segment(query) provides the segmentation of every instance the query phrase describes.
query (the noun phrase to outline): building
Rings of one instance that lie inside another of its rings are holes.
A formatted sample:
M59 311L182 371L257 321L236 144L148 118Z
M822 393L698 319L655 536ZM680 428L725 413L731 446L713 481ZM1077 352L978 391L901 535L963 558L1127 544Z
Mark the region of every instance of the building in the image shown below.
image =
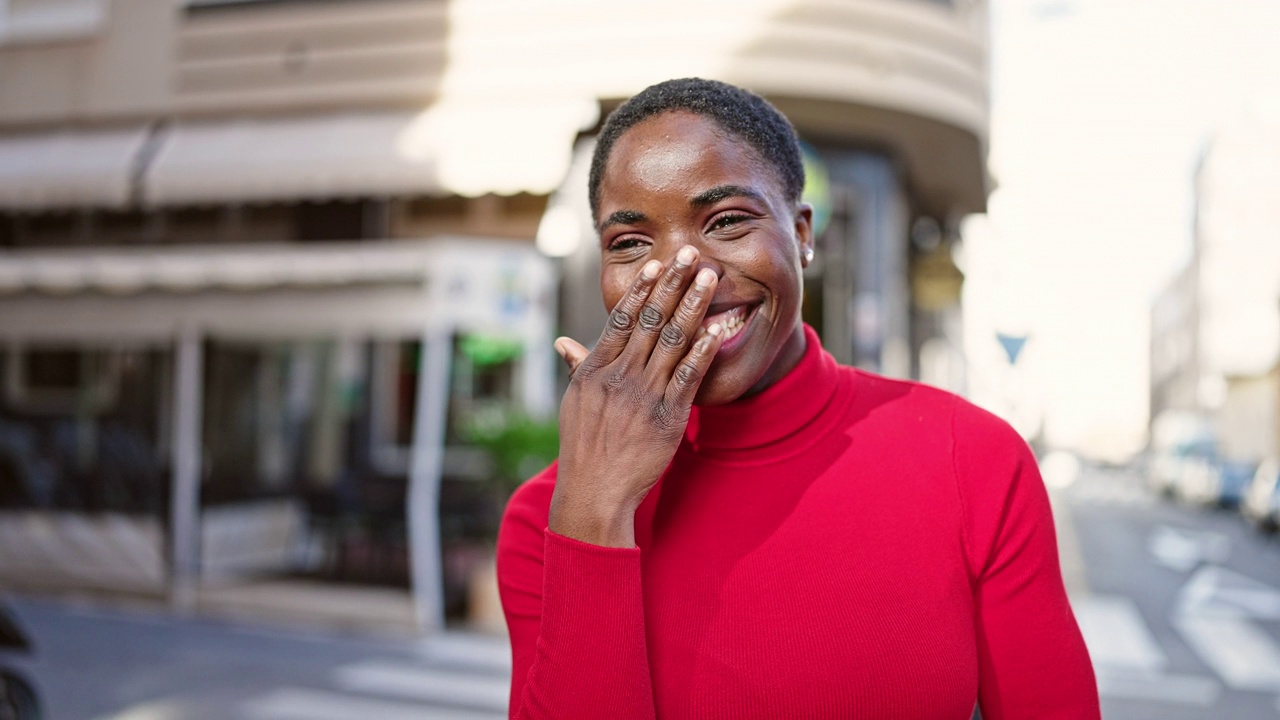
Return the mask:
M70 583L164 594L196 606L213 582L327 571L351 582L411 584L420 626L442 623L450 589L477 564L449 539L484 534L466 528L477 482L494 469L463 443L463 427L511 407L536 419L554 410L552 324L587 340L602 319L590 232L583 232L583 162L603 115L645 84L698 74L744 85L770 98L793 120L806 143L821 231L818 260L808 269L805 314L840 360L961 389L959 272L949 260L961 218L986 206L987 6L978 0L750 0L746 2L603 4L577 0L65 0L0 2L0 328L7 393L0 407L0 471L15 479L0 526L9 555L0 550L0 583L30 568L34 536L60 538L40 561Z
M1187 264L1156 299L1152 311L1151 390L1151 422L1170 411L1195 411L1213 420L1219 453L1228 459L1255 463L1280 451L1280 255L1275 229L1280 220L1280 122L1260 110L1251 110L1227 122L1217 130L1199 165L1196 178L1196 220L1193 249Z

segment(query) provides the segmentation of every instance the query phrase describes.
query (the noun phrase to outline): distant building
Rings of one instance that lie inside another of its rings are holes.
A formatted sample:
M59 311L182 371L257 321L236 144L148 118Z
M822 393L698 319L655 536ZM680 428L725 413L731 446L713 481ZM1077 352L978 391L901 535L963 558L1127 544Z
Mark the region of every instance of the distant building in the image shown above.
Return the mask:
M1198 168L1196 180L1196 222L1191 260L1156 299L1152 309L1151 420L1168 410L1197 410L1214 419L1220 452L1230 459L1256 461L1280 452L1280 384L1280 235L1275 228L1280 227L1280 121L1255 112L1234 119L1216 132Z
M495 468L466 445L465 429L504 412L543 417L554 411L553 325L589 341L602 318L591 235L581 228L584 159L604 114L648 83L696 74L742 84L770 98L793 120L807 145L821 225L818 260L809 268L804 312L838 359L963 390L959 295L963 278L950 259L962 216L985 210L988 107L986 3L980 0L749 0L731 3L445 0L12 0L0 3L0 305L0 480L0 548L0 584L30 579L33 565L71 585L171 594L177 602L199 604L212 584L304 575L357 584L412 585L417 623L436 626L466 588L497 509L481 489Z
M1167 411L1191 411L1201 408L1200 392L1201 382L1200 296L1198 290L1199 262L1197 252L1157 296L1152 306L1150 330L1150 416L1153 420Z

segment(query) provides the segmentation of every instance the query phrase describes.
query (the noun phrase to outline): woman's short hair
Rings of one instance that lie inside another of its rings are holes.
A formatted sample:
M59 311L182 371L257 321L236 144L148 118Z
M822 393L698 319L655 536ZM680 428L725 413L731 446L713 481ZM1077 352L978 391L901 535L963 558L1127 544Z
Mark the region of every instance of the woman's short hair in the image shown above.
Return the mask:
M798 139L793 126L772 104L753 92L722 82L698 78L684 78L665 81L648 87L628 100L608 116L598 136L589 174L589 199L593 219L597 217L599 205L599 191L605 167L615 143L629 129L644 120L669 111L685 111L711 119L723 129L749 143L764 161L774 169L786 197L794 202L800 200L806 180Z

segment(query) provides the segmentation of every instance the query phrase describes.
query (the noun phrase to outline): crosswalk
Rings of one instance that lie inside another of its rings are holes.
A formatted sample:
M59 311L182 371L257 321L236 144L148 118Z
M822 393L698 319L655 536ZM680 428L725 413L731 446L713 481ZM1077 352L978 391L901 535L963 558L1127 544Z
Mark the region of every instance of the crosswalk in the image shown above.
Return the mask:
M425 640L416 655L367 659L332 669L324 688L284 686L243 700L238 715L245 720L350 720L372 718L383 720L499 720L506 718L510 671L509 653L504 639L445 633Z
M1116 595L1090 595L1073 600L1075 613L1093 660L1102 698L1153 701L1209 707L1227 690L1276 693L1276 711L1280 715L1280 642L1259 622L1280 619L1280 590L1222 567L1210 564L1201 566L1181 588L1169 621L1181 639L1199 658L1210 673L1194 674L1170 672L1170 662L1136 604L1127 597Z

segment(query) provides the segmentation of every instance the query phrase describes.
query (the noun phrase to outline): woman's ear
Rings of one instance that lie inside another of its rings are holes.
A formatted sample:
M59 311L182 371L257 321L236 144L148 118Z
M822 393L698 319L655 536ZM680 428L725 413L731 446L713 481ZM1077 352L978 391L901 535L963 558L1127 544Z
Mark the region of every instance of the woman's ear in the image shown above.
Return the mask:
M812 206L807 203L798 203L795 219L795 232L802 268L807 268L814 256L815 249L812 224L813 212Z

